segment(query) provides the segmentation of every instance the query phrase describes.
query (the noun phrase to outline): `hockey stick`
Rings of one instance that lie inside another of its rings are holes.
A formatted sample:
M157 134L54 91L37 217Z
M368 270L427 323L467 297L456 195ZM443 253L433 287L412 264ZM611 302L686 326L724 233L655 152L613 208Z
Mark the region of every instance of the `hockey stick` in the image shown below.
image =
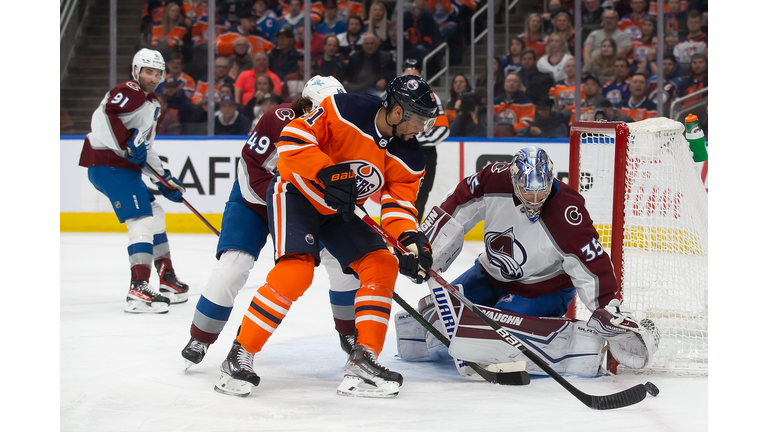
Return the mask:
M599 410L612 409L629 406L641 402L649 394L656 396L659 392L658 388L650 382L640 384L620 392L608 395L598 396L586 394L578 389L566 380L537 355L531 351L508 331L486 315L452 285L443 279L439 273L431 269L426 272L438 283L445 288L457 299L494 330L503 340L519 350L529 359L588 407ZM355 214L378 233L400 253L412 253L393 237L359 208L355 208Z
M461 360L466 364L485 380L493 384L508 385L526 385L530 383L530 379L529 375L526 371L504 372L492 372L475 363L464 360ZM443 334L428 322L427 320L396 293L393 293L393 299L428 331L436 337L445 347L450 347L450 340L446 338Z
M220 236L220 232L212 225L195 209L182 197L182 201L189 209L195 215L210 229L218 236ZM162 178L156 170L151 166L147 163L146 167L151 173L157 177L159 181L168 189L173 189L166 180Z

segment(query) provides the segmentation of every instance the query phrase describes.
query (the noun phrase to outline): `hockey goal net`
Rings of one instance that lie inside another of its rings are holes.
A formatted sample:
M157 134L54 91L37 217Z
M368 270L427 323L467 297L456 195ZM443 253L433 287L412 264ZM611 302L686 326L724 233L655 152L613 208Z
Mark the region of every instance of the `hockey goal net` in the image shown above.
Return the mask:
M708 221L707 194L685 137L683 124L666 118L656 118L634 123L612 122L575 122L570 131L569 181L583 196L603 247L609 252L619 284L622 303L629 306L638 320L645 318L653 320L660 332L660 346L651 363L644 371L674 372L690 374L708 374ZM586 320L591 314L577 298L572 307L571 316ZM619 365L609 357L608 367L613 372L639 372Z

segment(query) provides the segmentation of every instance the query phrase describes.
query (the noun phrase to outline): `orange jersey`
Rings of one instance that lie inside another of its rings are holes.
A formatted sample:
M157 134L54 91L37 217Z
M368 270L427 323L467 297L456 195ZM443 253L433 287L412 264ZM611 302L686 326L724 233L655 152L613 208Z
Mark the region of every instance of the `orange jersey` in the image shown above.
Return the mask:
M575 110L575 86L567 86L564 81L559 81L554 87L550 88L549 94L555 98L560 106L565 106L572 111ZM580 94L584 94L583 83L580 88Z
M629 36L631 41L639 40L641 37L642 20L648 15L641 16L638 20L632 20L632 14L628 14L623 17L618 23L618 29L624 32Z
M182 15L191 20L192 24L196 23L203 16L207 15L208 9L208 5L205 3L200 3L196 6L192 6L185 2L182 6Z
M362 5L362 1L348 0L344 0L340 1L337 1L337 6L338 10L337 14L345 20L349 19L349 16L356 15L361 17L363 16Z
M325 8L324 8L322 0L311 0L310 9L310 16L316 26L323 21L325 13ZM283 1L283 17L289 16L288 1ZM338 2L338 7L340 13L342 10L342 2ZM303 2L302 3L302 12L304 11Z
M207 32L209 27L208 20L208 16L204 15L198 19L192 28L191 38L194 43L203 44L207 43ZM231 23L222 17L220 17L215 26L216 37L226 32L231 27Z
M235 40L239 37L243 36L247 38L251 48L250 56L251 56L258 51L270 51L275 47L272 43L261 37L252 34L246 35L233 31L227 31L227 32L217 37L215 43L216 54L227 57L234 54L232 46Z
M647 57L648 53L653 46L650 44L644 44L641 40L637 40L632 42L632 47L627 57L630 62L636 64L640 62Z
M656 15L658 8L657 6L657 2L652 0L649 4L649 14L654 15ZM687 9L687 2L686 0L682 0L681 3L680 11L686 11ZM665 2L663 6L663 8L664 12L668 13L669 12L669 8L667 3Z
M529 127L535 117L535 107L529 98L519 91L509 100L504 100L505 94L499 95L494 101L494 113L498 118L498 124L509 124L513 125L514 132L518 132L521 129Z
M167 41L170 46L174 47L178 46L186 34L187 30L184 26L179 25L171 29L167 34L163 34L163 24L153 26L152 33L152 45L158 45L162 38L166 37L170 40Z
M638 121L657 117L657 108L656 103L644 97L642 101L638 103L633 103L631 98L625 100L617 107L616 112L618 113L627 115Z
M337 212L324 202L324 190L317 178L318 170L343 162L350 163L357 176L358 205L362 205L369 197L381 191L381 222L384 228L396 237L406 230L417 230L417 211L414 205L425 169L425 156L415 138L405 142L397 138L384 138L376 126L376 118L383 105L383 101L377 97L365 94L344 93L326 97L317 108L285 126L276 145L279 156L277 166L280 176L292 183L313 205L320 214L329 215Z

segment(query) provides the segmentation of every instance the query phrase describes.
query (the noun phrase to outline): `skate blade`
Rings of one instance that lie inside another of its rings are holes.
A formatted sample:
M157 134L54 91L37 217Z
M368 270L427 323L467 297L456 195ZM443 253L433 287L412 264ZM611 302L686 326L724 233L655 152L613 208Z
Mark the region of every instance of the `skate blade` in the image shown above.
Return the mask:
M233 396L241 397L245 397L249 396L252 386L250 383L235 379L224 373L222 373L219 382L216 383L214 390L220 393Z
M192 367L196 365L197 364L189 360L185 359L185 365L184 370L185 372L189 370Z
M172 291L164 289L160 290L161 295L169 299L171 304L177 304L184 303L188 301L188 293L176 293Z
M168 312L168 304L161 302L153 302L152 304L148 304L143 301L133 300L129 300L127 305L124 309L124 312L129 313L138 314L149 313L160 314L164 314Z
M354 376L345 376L343 381L337 388L337 394L342 396L355 397L380 398L389 398L396 397L399 393L400 386L394 382L386 381L377 386L372 386L366 383L362 378Z

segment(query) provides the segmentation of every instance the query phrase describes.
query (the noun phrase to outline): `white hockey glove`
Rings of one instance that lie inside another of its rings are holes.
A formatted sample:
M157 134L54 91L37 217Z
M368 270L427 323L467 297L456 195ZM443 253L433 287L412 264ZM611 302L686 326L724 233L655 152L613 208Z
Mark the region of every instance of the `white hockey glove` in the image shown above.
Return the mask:
M612 299L605 308L599 308L594 311L587 325L606 339L611 353L615 359L623 365L633 368L643 368L649 363L658 348L659 335L654 323L650 319L645 319L639 322L631 315L632 311L627 307L620 304L618 299Z

